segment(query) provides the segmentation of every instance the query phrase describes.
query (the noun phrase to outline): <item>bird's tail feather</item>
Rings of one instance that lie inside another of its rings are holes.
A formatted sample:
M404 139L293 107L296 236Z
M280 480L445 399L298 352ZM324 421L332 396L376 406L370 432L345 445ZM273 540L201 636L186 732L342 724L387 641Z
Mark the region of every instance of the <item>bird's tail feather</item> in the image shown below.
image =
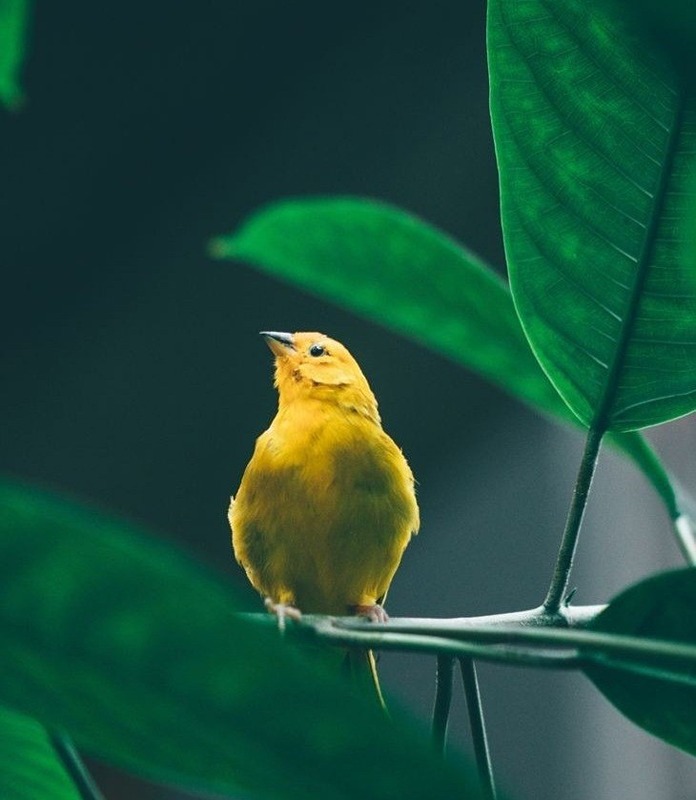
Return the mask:
M361 689L364 687L375 693L378 702L383 711L387 711L378 676L376 660L373 651L362 649L352 648L347 651L343 664L343 669L348 678Z

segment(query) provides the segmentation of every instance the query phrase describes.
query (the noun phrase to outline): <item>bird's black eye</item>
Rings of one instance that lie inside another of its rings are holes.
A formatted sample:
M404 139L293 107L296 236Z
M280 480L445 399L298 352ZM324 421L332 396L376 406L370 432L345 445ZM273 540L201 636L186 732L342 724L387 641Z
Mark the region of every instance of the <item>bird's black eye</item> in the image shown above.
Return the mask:
M326 353L325 349L322 345L318 344L313 344L309 350L309 354L314 357L318 357Z

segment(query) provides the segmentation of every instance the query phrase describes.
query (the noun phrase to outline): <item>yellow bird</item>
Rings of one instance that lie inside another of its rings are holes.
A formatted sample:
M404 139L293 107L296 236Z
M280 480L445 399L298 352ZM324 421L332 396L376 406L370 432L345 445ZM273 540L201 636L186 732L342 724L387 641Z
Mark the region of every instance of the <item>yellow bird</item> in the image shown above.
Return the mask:
M355 613L379 622L388 619L381 605L411 536L419 529L419 514L412 473L400 449L383 430L375 397L356 361L342 344L318 332L283 333L261 332L275 357L275 385L279 393L278 411L269 428L257 440L255 449L228 512L234 552L253 586L266 598L267 607L280 616L298 616L300 612L341 615Z

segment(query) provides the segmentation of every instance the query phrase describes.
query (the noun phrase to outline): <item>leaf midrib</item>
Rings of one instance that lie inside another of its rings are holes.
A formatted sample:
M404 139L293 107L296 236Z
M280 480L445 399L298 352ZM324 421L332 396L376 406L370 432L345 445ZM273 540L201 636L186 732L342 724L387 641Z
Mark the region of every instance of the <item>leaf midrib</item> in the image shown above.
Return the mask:
M657 233L661 218L673 165L678 149L678 142L685 105L685 94L682 90L677 93L677 99L666 143L662 166L655 191L649 219L644 234L634 273L633 284L619 332L619 337L608 372L603 394L597 409L592 425L594 429L603 432L610 427L620 376L635 324L637 313L657 241Z
M603 433L610 429L619 382L625 358L635 326L636 317L657 240L656 236L661 217L674 160L678 150L678 142L686 98L683 88L675 91L669 87L676 99L670 124L666 126L660 124L668 133L659 175L654 191L650 193L650 215L642 233L642 239L634 270L628 298L621 317L615 349L608 365L602 393L590 426L593 430ZM579 47L603 74L608 73L607 65L599 63L594 54L588 51L586 43L570 30L556 9L549 8L547 2L542 3L556 23L576 42ZM542 178L534 165L530 163L524 148L518 144L518 149L529 169L552 196L573 214L583 224L587 224L587 219L572 210L572 205ZM584 132L575 130L575 134L622 176L623 171L608 154L597 148L597 143L588 139ZM550 106L563 122L565 115L541 81L536 81L537 90L543 95ZM652 118L644 105L624 83L609 77L621 92ZM506 23L509 39L529 68L534 71L517 44L511 26ZM509 127L512 138L516 139L514 127Z

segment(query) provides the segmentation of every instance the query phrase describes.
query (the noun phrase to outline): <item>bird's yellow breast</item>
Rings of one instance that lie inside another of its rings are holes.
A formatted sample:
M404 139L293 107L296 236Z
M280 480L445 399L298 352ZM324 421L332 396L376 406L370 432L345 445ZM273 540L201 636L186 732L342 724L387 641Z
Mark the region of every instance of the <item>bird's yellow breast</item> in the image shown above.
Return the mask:
M380 426L379 421L350 408L323 400L307 400L282 407L268 430L260 436L230 512L234 551L254 586L277 603L291 603L308 612L346 613L350 606L375 604L385 593L412 533L418 530L418 513L411 471L400 450Z

